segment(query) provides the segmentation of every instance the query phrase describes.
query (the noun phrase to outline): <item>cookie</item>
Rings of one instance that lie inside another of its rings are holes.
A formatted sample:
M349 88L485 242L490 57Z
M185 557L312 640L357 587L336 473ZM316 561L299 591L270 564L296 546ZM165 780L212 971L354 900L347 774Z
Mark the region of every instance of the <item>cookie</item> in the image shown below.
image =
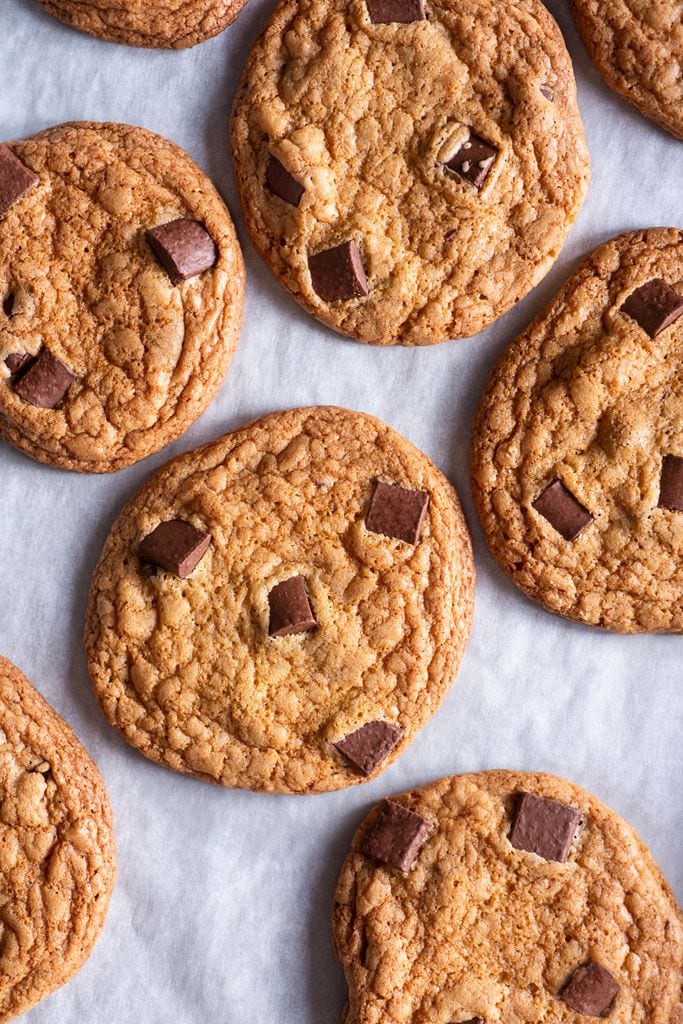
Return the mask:
M94 574L85 624L85 643L92 683L106 717L142 754L170 768L230 787L297 793L341 789L376 775L401 754L438 706L458 669L471 628L474 570L469 536L454 488L426 457L385 424L367 415L329 406L273 413L165 465L131 501L114 524Z
M341 872L333 910L333 939L350 988L343 1024L411 1024L574 1024L605 1016L614 1024L679 1024L683 1017L683 917L669 886L634 830L601 802L577 786L547 774L504 771L452 776L381 803L361 825Z
M12 1020L71 978L88 958L103 926L114 881L114 845L110 807L100 773L69 727L32 687L20 671L8 661L0 657L0 870L2 877L0 968L0 1023Z
M48 13L75 28L104 40L140 47L176 49L191 47L221 32L237 17L246 0L58 0L57 0L37 0Z
M230 216L216 189L189 157L172 143L141 128L112 124L76 123L53 128L23 142L0 145L0 434L27 455L58 467L86 472L109 472L134 463L173 441L207 408L221 384L237 344L243 304L244 270L240 248Z
M623 633L683 631L683 380L680 370L683 353L683 230L654 229L623 234L591 253L550 304L506 350L490 375L474 426L471 468L475 504L493 555L521 590L556 613Z
M572 12L587 48L608 85L635 106L642 114L658 123L675 136L683 140L683 79L679 71L683 65L683 23L678 0L586 0L572 0Z
M494 0L285 0L275 11L249 57L235 101L232 128L234 164L245 220L254 243L280 283L313 315L338 332L374 345L426 345L474 334L499 317L540 281L556 258L583 201L589 178L589 159L577 105L572 65L557 25L539 0L518 0L502 5Z

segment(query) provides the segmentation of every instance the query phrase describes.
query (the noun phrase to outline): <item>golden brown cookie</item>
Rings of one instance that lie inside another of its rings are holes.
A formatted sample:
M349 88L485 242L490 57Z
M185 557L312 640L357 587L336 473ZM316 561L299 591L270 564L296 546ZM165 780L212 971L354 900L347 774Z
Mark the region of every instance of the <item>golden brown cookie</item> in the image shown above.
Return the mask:
M244 270L239 244L227 209L211 182L178 146L141 128L112 124L76 123L53 128L23 142L0 145L0 434L27 455L56 466L87 472L110 472L137 461L173 441L206 409L221 384L237 344L243 304Z
M658 123L678 138L683 139L683 23L680 0L572 0L573 13L589 52L609 86L639 109L642 114Z
M142 47L179 49L193 46L221 32L237 17L246 0L38 0L42 7L55 17L79 30L108 41Z
M115 877L111 812L101 775L73 732L10 662L0 657L0 876L2 880L0 900L0 1023L14 1019L71 978L88 958L103 926Z
M599 627L626 632L683 632L683 235L681 229L654 229L623 234L592 252L547 308L511 345L492 371L475 421L472 454L472 479L475 502L491 552L522 590L554 611Z
M679 1024L683 1017L683 919L672 892L638 835L620 817L580 787L547 774L496 771L445 778L382 803L361 826L340 875L334 906L333 929L338 955L347 977L349 996L343 1024L578 1024L606 1016L612 1024Z
M539 0L381 0L286 0L278 6L249 57L234 106L232 136L235 170L246 222L254 243L281 284L311 313L333 329L369 344L427 345L472 335L503 314L543 277L558 254L582 203L589 179L589 159L577 105L572 65L557 25Z
M369 416L333 407L314 407L271 414L164 466L126 507L113 526L93 578L85 626L85 643L93 685L107 719L148 757L171 768L227 786L296 793L339 789L357 783L383 769L403 752L440 703L458 669L471 627L474 572L469 536L457 497L449 482L423 454L385 424Z

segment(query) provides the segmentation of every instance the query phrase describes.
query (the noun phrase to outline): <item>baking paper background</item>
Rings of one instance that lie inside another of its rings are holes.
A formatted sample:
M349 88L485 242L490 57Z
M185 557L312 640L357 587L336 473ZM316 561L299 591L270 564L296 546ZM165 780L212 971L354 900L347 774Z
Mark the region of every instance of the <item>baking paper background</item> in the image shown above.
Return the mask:
M683 642L680 637L619 637L555 618L518 593L488 553L472 508L467 468L471 420L488 371L498 353L550 298L583 254L621 230L683 223L683 147L611 93L589 61L563 0L550 3L572 53L594 170L589 195L562 255L544 282L503 319L474 339L420 350L381 350L342 339L310 318L281 290L247 241L234 190L227 127L230 104L246 54L272 7L271 0L250 0L237 22L219 37L188 51L172 53L123 48L84 36L49 18L33 0L0 0L0 139L19 138L59 122L80 119L123 121L147 126L181 144L219 186L230 205L246 253L248 281L244 328L236 358L214 405L178 442L142 463L111 476L81 476L42 467L7 447L0 447L0 652L13 660L72 726L103 771L114 808L119 875L104 933L88 963L73 981L21 1019L34 1024L161 1024L337 1024L345 997L345 983L333 954L328 921L336 877L355 828L377 799L452 773L498 767L552 771L590 789L635 826L682 899L683 759ZM90 688L80 639L87 589L101 546L119 509L151 472L169 458L273 408L331 402L380 416L425 451L454 482L469 514L478 571L475 629L461 672L439 711L400 760L372 783L333 795L282 797L223 790L156 767L127 745L102 717Z

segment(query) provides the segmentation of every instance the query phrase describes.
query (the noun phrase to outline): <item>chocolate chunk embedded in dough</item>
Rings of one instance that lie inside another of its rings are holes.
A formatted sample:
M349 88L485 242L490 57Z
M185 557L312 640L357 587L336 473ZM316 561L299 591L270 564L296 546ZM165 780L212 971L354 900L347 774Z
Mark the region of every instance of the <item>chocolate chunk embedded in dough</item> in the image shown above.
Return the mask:
M365 520L366 527L369 531L402 540L413 545L418 542L429 502L429 496L426 492L407 489L377 481Z
M462 143L445 164L448 168L467 180L480 190L483 186L489 174L499 150L476 134L470 134L469 138Z
M376 720L365 724L334 744L335 747L353 768L363 775L369 776L390 753L403 737L403 730L396 724L382 720Z
M298 207L305 190L299 183L286 169L276 157L270 156L266 169L266 183L270 192L292 206Z
M368 295L369 291L360 251L358 245L353 239L330 249L309 256L309 267L313 288L320 298L327 302L343 301Z
M0 218L30 189L38 183L39 177L17 158L9 147L5 144L0 144Z
M165 270L175 285L211 269L216 264L218 257L218 250L206 228L200 222L182 218L170 222L146 231L146 238L157 260Z
M619 990L619 986L610 972L599 964L591 960L577 969L562 990L560 994L562 999L571 1009L583 1015L597 1017L603 1016L610 1008Z
M366 0L367 8L371 22L376 24L397 23L408 23L416 21L426 20L426 17L423 0Z
M653 339L670 326L683 315L683 297L663 279L653 279L635 290L621 306L621 311L636 321L643 330Z
M660 482L659 507L674 511L683 512L683 457L669 454L663 457Z
M15 381L13 386L16 393L27 403L37 408L54 409L64 397L77 376L47 349L43 348L35 359L29 362L25 360L21 363L20 369L27 367Z
M306 632L316 628L317 622L310 601L306 584L305 578L299 575L277 584L270 592L268 596L270 613L268 633L272 637L279 637Z
M543 516L565 540L570 541L576 539L593 521L593 517L583 505L579 502L560 480L556 479L545 489L533 503L533 508Z
M538 797L528 793L521 793L518 799L515 816L509 837L511 843L515 848L536 854L544 859L565 863L582 814L578 809L549 798Z
M211 534L198 529L191 524L181 519L173 519L160 524L139 543L138 554L146 562L172 572L181 579L190 575L206 552L211 542Z
M385 799L382 803L374 820L362 844L362 850L366 855L379 862L406 872L411 869L431 828L428 820L393 800Z

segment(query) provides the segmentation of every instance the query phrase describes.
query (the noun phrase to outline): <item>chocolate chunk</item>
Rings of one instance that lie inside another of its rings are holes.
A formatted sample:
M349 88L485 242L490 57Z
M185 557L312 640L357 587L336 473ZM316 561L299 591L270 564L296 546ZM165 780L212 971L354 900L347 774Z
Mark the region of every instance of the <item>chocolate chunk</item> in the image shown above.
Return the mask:
M555 97L552 91L548 85L544 83L540 87L540 91L550 102L554 102Z
M423 0L366 0L367 7L371 22L376 24L395 23L408 23L426 19Z
M430 831L430 823L423 817L391 799L384 799L362 844L362 852L373 859L406 872L410 870L418 854Z
M403 738L403 730L396 724L381 720L368 722L333 745L340 752L350 765L363 775L369 776Z
M660 484L660 492L658 506L673 511L683 512L683 457L672 455L667 455L663 457Z
M65 396L76 375L47 349L43 348L35 359L31 361L14 383L14 391L27 403L38 408L53 409ZM26 365L25 360L21 367Z
M575 971L560 993L562 1000L573 1010L583 1015L598 1017L604 1015L610 1008L618 992L620 987L610 972L596 962L590 960Z
M369 291L359 247L353 239L335 247L310 256L308 261L313 287L317 294L326 302L343 301L358 297L367 296Z
M285 168L278 159L271 155L266 168L266 181L269 191L294 207L298 207L305 190L299 183Z
M15 296L13 292L10 292L3 301L2 306L3 311L5 315L9 318L13 316L14 312L15 300Z
M637 288L621 306L621 311L636 321L652 339L674 323L683 313L683 298L664 280L656 278Z
M306 632L315 628L317 624L310 602L305 578L299 575L277 584L270 592L268 597L270 614L268 632L270 636L278 637Z
M0 218L6 214L10 207L30 189L38 183L39 177L17 158L6 144L0 144Z
M177 284L211 269L218 261L218 250L207 230L200 222L181 218L147 231L146 238L156 258L168 274L173 284Z
M28 353L10 353L5 359L5 363L12 375L17 374L30 361L31 357Z
M446 163L448 168L472 183L478 189L482 188L489 174L499 150L494 146L475 134L471 133L468 139L462 143Z
M519 795L515 817L509 836L510 842L516 849L532 852L545 859L565 863L581 817L581 812L577 809L552 799L540 797L524 792Z
M428 506L429 496L426 492L405 489L397 485L390 485L378 480L365 519L365 526L369 531L402 540L413 545L418 541Z
M539 496L532 504L534 509L544 517L565 540L570 541L579 536L593 521L593 516L572 494L559 479L555 479Z
M160 524L139 543L138 555L146 562L172 572L181 579L189 576L203 557L211 543L211 534L196 528L191 524L181 519L173 519Z

